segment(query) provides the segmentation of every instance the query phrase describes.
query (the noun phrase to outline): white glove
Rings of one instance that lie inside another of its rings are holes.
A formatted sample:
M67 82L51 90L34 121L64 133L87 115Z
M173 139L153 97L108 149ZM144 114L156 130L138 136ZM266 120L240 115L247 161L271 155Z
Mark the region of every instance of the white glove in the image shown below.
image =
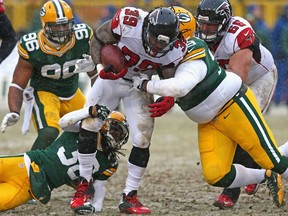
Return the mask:
M138 76L133 76L132 79L133 83L133 87L139 90L143 90L143 87L142 89L144 81L149 81L149 77L145 74L141 74Z
M95 65L90 55L84 54L82 55L83 59L81 59L77 60L75 66L75 71L74 69L73 73L85 73L90 72L94 70L95 70Z
M21 116L17 113L13 112L6 114L3 119L2 121L1 128L1 132L4 133L7 127L7 126L11 126L18 122L18 121L20 117Z
M101 181L103 180L95 180L93 184L95 189L94 197L93 198L91 202L94 208L94 212L101 212L103 205L103 201L105 197L106 187L107 180Z

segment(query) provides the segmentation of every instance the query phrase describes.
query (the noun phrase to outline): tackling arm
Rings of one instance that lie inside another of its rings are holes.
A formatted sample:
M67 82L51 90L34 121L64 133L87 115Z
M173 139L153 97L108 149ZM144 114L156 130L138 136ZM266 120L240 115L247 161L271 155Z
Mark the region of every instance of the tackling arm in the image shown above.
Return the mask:
M245 48L238 51L231 56L227 70L231 71L235 73L240 76L243 82L245 82L249 73L251 66L253 57L253 53L249 48Z
M20 117L20 111L22 106L23 100L23 91L24 89L27 85L29 81L32 74L32 65L24 60L23 60L20 56L14 72L12 82L9 89L8 96L8 104L10 111L10 113L6 114L3 119L1 125L1 132L4 133L7 127L13 125L18 122L18 121Z

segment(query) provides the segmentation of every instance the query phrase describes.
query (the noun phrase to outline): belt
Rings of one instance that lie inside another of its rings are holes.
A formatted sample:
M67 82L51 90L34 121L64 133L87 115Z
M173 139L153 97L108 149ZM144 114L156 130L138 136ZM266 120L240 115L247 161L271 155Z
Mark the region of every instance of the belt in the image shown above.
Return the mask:
M246 93L248 88L247 85L246 85L242 83L242 84L240 88L237 93L233 96L231 100L234 100L235 101L242 97Z

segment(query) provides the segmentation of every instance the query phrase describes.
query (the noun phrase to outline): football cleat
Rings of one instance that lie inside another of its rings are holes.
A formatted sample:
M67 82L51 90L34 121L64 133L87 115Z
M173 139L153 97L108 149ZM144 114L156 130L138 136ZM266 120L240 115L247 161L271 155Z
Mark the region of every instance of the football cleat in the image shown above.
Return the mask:
M81 215L90 214L95 213L95 209L93 205L89 202L85 202L84 205L81 206L77 208L73 209L74 212Z
M270 195L272 195L274 204L278 207L281 207L283 203L284 193L282 178L282 176L270 170L267 170L265 173L265 180L266 184L270 191Z
M121 213L132 214L150 214L151 212L152 211L148 208L143 206L143 205L138 199L136 190L132 190L134 191L129 192L127 196L124 192L123 194L119 204L119 209Z
M93 184L92 179L88 182L85 178L81 177L79 177L79 182L76 193L75 194L70 204L71 209L76 213L83 214L91 213L94 207L89 203L90 199L92 199L95 191Z
M216 198L213 204L215 206L221 209L223 209L232 208L236 203L240 195L241 190L239 189L241 188L234 188L230 189L228 188L224 188L224 189L220 195Z
M215 206L221 208L219 209L231 208L233 207L235 203L234 203L230 197L224 194L220 194L215 200L213 204Z
M249 184L251 185L246 185L245 188L245 193L249 195L253 195L254 194L258 191L260 184Z

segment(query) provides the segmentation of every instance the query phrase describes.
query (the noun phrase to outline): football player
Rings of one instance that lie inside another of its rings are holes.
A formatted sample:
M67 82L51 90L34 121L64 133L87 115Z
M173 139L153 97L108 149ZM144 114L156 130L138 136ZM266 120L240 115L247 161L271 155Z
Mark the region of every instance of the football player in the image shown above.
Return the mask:
M15 31L12 26L10 21L5 13L5 8L3 4L3 0L0 0L0 29L1 27L0 36L0 63L11 53L15 46L17 42L16 32Z
M79 133L64 131L59 138L54 141L51 145L44 150L32 150L23 154L11 156L0 156L1 169L0 178L0 211L11 209L26 203L33 198L44 204L50 200L52 190L65 184L73 187L77 186L78 181L82 181L79 177L79 165L77 159L77 145ZM121 148L127 141L129 136L128 125L125 117L122 113L114 111L109 114L109 110L105 107L96 105L89 110L95 109L92 113L87 111L84 121L90 122L90 127L98 131L95 137L94 144L97 149L96 154L92 161L93 165L93 184L95 188L90 188L93 199L87 201L83 207L79 209L75 209L75 213L82 214L91 213L97 211L101 211L105 193L105 186L109 177L110 177L116 172L118 165L118 155ZM67 125L72 118L64 116L61 123L63 125ZM102 111L96 114L96 109Z
M138 89L162 96L168 95L176 98L176 102L189 118L198 124L198 141L202 168L205 180L211 185L219 187L234 188L266 181L272 195L274 202L278 208L283 205L283 188L281 176L278 173L282 174L287 180L288 176L288 158L282 155L277 146L272 133L261 114L261 110L255 97L250 88L245 85L240 77L233 72L226 71L219 65L204 41L196 37L187 40L187 54L178 66L174 77L169 79L151 81L144 75L140 78L136 76L132 78L134 87ZM239 164L232 163L236 149L237 143L246 151L247 151L260 166L266 169L251 169ZM163 103L155 103L150 105L152 113L162 111ZM194 21L192 15L190 20Z
M255 33L249 22L241 17L236 16L232 16L232 8L229 0L202 0L198 5L196 18L198 23L198 27L196 35L207 43L214 56L220 65L225 69L233 72L239 75L244 83L250 87L256 97L261 109L262 113L266 111L271 101L277 82L277 70L272 55L260 42L260 40ZM224 189L220 196L215 199L214 205L220 208L226 208L233 207L240 195L240 188L235 188L231 189ZM238 145L234 160L234 163L240 163L248 167L255 168L260 168L244 150ZM254 184L245 186L245 192L250 195L256 192L259 185Z
M161 68L163 76L167 76L171 73L175 73L175 67L182 59L186 51L186 44L184 39L179 32L179 21L176 15L169 8L161 7L148 12L138 8L130 7L124 7L117 12L112 19L106 22L96 29L94 37L91 42L90 53L99 73L99 75L90 92L87 99L86 106L94 105L95 103L105 105L108 109L113 110L123 101L123 106L130 127L131 137L133 147L128 158L128 175L126 181L126 185L120 200L119 208L121 213L136 214L147 214L151 212L149 208L143 206L137 197L137 193L148 163L150 154L149 147L151 144L151 138L154 126L154 119L150 117L148 106L153 100L153 95L146 92L136 91L132 85L132 76L138 76L142 73L147 74L150 78L156 69ZM116 44L122 51L127 61L126 63L127 67L122 70L117 74L110 71L101 64L100 54L101 48L104 44ZM93 140L90 142L86 140L79 140L78 158L83 170L80 165L80 174L88 183L91 177L92 165L89 158L94 158L96 148L93 145ZM86 137L93 136L93 132L83 125L79 133ZM83 205L87 196L83 193L83 202L72 202L71 208L77 208ZM79 191L85 191L87 187L84 181L77 186Z
M40 12L40 17L42 25L42 29L38 31L29 33L20 38L18 46L19 59L15 69L8 93L8 103L10 112L4 116L1 127L1 131L4 132L7 126L12 126L19 120L21 107L23 102L23 91L30 82L32 89L29 93L34 92L29 99L34 101L31 105L33 108L33 121L38 135L31 149L43 149L49 145L56 139L59 134L60 128L58 124L60 117L69 112L82 108L86 100L78 85L79 74L74 72L76 62L83 58L83 54L89 54L90 39L94 36L92 30L86 23L74 25L73 14L69 5L64 0L50 0L43 5ZM96 70L89 73L90 78L93 78L96 73ZM29 116L28 122L31 121Z

